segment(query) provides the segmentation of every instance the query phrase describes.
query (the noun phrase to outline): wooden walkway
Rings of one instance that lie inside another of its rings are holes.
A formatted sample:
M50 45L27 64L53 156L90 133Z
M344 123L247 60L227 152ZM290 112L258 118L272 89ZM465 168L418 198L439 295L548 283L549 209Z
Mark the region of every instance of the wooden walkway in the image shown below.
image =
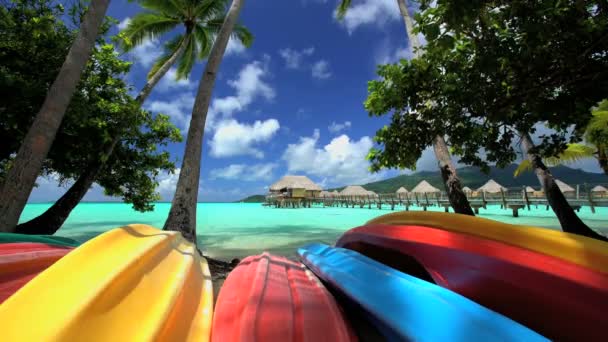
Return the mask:
M384 208L409 210L415 207L426 211L430 207L442 207L445 212L450 212L451 206L445 194L431 193L422 193L396 194L387 194L355 196L338 195L327 197L290 198L272 197L267 198L264 206L280 208L291 208L334 207L380 209ZM502 209L511 210L514 217L518 217L520 210L529 210L533 207L545 206L548 211L550 208L545 197L530 197L525 191L509 190L491 194L483 193L479 196L469 197L469 201L476 214L482 209L487 209L487 205L499 205ZM585 194L579 193L567 199L571 206L578 212L582 206L589 206L594 214L597 207L608 207L608 197L596 198L589 193Z

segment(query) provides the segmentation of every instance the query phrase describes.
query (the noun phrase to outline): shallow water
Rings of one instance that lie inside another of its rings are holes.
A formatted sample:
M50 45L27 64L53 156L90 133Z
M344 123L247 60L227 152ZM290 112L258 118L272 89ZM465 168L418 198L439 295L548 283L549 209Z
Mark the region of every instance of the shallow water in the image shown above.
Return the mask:
M259 204L221 203L199 203L197 207L197 232L199 245L206 254L216 258L225 259L240 258L266 250L276 254L293 255L297 247L310 242L334 243L344 231L363 224L371 219L391 212L390 207L380 209L354 208L322 208L280 209L264 207ZM129 205L121 203L80 203L57 234L83 242L107 230L131 223L142 223L161 228L169 212L170 203L157 203L153 212L141 213L132 210ZM510 209L504 210L497 206L488 206L488 210L481 208L479 216L503 222L560 229L558 221L551 209L547 211L543 205L531 210L520 210L520 218L512 217ZM594 215L588 207L583 207L578 214L590 227L608 234L608 208L597 208ZM26 221L45 211L51 204L28 204L22 216L22 221ZM433 211L443 211L443 208L428 208ZM404 210L401 206L395 210Z

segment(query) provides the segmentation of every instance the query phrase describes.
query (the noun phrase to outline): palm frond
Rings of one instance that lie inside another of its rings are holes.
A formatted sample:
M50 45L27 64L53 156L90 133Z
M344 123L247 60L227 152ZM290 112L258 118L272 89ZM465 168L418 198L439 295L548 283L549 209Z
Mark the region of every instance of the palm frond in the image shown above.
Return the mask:
M191 34L185 37L187 40L187 44L186 48L184 52L180 57L178 66L176 74L176 80L186 79L190 73L193 67L197 57L197 53L198 49L197 46L197 42L195 36Z
M178 35L172 39L166 43L165 42L164 50L163 54L158 58L156 60L154 64L148 74L146 79L149 79L155 75L158 71L167 61L178 50L181 43L184 37L183 35Z
M518 177L520 175L525 172L532 171L532 163L527 159L523 159L525 160L522 160L517 168L514 172L514 177Z
M204 22L216 17L221 16L225 14L228 3L228 1L224 0L202 0L194 9L192 17L198 20Z
M124 51L129 51L136 46L141 44L144 40L153 38L169 31L181 23L179 20L155 13L145 12L135 16L126 28L121 32L125 39L123 41L121 45Z
M164 14L166 16L177 18L184 15L184 10L183 5L177 2L169 0L137 0L138 3L144 8L150 11Z
M545 163L549 166L553 166L573 163L580 160L589 158L593 158L595 153L596 149L590 146L582 144L569 144L566 150L565 150L557 157L551 157L545 159Z
M252 45L254 38L253 34L244 26L240 24L236 24L234 28L232 35L235 38L242 43L245 47L249 48Z
M199 50L198 54L198 58L205 59L209 54L213 45L214 41L213 37L205 27L200 24L197 24L194 29L194 35L198 45Z
M337 12L337 18L341 20L343 19L350 6L351 2L351 0L342 0L338 7Z

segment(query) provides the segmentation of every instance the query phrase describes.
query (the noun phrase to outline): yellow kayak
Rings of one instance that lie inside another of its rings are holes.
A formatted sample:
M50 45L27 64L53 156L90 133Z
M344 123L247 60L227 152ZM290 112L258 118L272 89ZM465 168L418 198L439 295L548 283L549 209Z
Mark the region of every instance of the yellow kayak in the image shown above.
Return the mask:
M146 225L134 224L109 231L80 246L41 273L0 305L0 322L5 322L2 327L2 341L148 341L152 340L175 341L209 341L213 307L213 295L211 278L207 262L197 252L193 244L187 241L177 232L162 231Z
M603 273L608 273L608 243L578 235L543 228L509 224L487 219L465 215L434 212L416 212L412 211L387 214L371 220L366 224L415 225L436 228L462 233L497 241L556 257Z

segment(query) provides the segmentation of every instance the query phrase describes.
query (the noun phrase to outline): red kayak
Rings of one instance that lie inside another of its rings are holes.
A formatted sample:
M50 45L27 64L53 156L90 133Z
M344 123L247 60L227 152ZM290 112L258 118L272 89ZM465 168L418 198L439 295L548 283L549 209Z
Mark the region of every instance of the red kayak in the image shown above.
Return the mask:
M23 243L8 243L0 244L0 304L4 301L42 271L43 271L69 252L74 248L63 246L57 246L40 243L33 243L25 242Z
M587 268L556 257L529 250L518 246L461 233L420 226L369 225L353 229L343 235L336 246L354 250L394 268L432 282L463 295L476 302L521 323L551 339L564 340L604 340L605 334L602 328L605 323L608 310L608 274Z
M247 257L231 272L222 287L217 300L213 321L212 341L352 341L356 339L334 299L317 278L300 263L265 253L261 255Z

